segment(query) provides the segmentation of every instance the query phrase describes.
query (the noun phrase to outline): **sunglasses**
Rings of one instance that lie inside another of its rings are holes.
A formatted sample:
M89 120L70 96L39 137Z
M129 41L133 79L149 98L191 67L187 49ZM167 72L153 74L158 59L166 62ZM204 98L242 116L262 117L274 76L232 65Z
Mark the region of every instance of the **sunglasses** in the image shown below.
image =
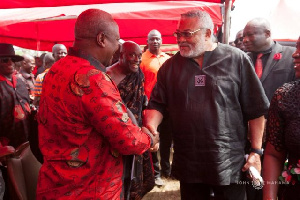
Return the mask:
M6 64L11 61L14 62L14 59L13 59L9 57L7 58L0 58L0 63L2 63Z
M177 38L183 37L186 38L191 38L194 34L202 29L206 29L204 28L200 28L194 31L182 31L184 32L177 31L172 34Z

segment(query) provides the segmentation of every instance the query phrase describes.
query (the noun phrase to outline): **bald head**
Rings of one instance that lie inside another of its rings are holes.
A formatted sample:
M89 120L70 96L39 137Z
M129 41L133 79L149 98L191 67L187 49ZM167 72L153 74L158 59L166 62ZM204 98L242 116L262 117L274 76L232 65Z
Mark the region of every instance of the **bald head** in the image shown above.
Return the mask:
M158 55L160 51L160 47L162 43L162 40L161 33L157 30L154 29L149 32L147 42L149 51L153 54L156 55Z
M57 61L66 56L67 54L67 47L66 49L65 45L61 44L55 44L52 48L52 53L55 60L56 61Z
M126 74L137 72L139 68L140 62L141 64L142 51L139 45L132 41L125 41L121 46L120 52L120 56L119 63L123 73Z
M111 27L109 27L113 24L115 25L116 23L110 14L104 11L97 9L88 9L79 15L75 24L75 37L76 39L87 38L96 38L96 37L100 32L104 32L108 31Z
M120 53L123 53L132 49L140 49L140 46L136 43L132 41L126 41L121 45L120 49Z
M255 18L247 23L244 29L243 34L244 37L243 42L247 51L252 52L260 52L270 49L273 42L271 38L271 29L270 24L266 19L262 18Z
M75 38L74 47L78 48L89 54L95 58L99 61L105 66L110 66L114 53L118 50L119 46L119 41L120 37L119 32L119 28L116 22L115 22L110 14L104 11L97 9L88 9L80 14L77 19L75 25Z
M25 72L29 74L32 73L33 70L35 66L35 58L32 56L28 54L25 54L23 55L24 59L22 62L21 69L21 71Z
M55 62L55 60L51 53L46 53L44 57L44 68L46 69L51 67Z
M271 28L270 24L268 20L263 18L255 18L251 20L247 23L246 27L249 26L255 27L257 29L262 29L262 30L271 32Z
M157 30L154 29L152 30L148 33L148 39L152 37L153 35L161 37L161 33Z

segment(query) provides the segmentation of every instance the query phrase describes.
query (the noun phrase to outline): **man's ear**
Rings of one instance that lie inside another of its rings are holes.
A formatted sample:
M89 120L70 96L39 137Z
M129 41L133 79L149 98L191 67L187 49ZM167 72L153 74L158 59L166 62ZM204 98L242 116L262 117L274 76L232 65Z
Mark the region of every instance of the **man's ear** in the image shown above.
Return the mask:
M101 32L101 34L100 32L97 36L97 44L101 47L105 47L105 34Z
M212 34L212 31L210 29L206 29L205 34L205 36L206 40L210 38L211 38Z
M272 37L271 36L271 31L267 29L266 31L265 29L265 33L268 38Z

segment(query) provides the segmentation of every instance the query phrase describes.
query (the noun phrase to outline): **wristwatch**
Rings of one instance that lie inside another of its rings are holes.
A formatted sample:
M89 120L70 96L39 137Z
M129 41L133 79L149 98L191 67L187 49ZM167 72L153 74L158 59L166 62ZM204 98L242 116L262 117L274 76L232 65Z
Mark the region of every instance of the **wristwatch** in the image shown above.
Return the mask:
M263 155L263 149L250 148L250 152L256 153L261 156Z

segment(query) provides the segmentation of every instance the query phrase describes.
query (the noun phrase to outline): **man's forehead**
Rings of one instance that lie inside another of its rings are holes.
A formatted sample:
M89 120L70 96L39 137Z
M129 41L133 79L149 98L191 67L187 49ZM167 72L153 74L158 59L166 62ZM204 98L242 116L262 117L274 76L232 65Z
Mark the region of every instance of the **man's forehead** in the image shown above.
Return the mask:
M150 32L148 36L148 38L161 38L161 34L159 32L155 31L151 32Z
M194 17L190 17L188 18L184 17L183 19L182 17L178 24L178 28L192 29L196 26L199 26L200 28L201 24L198 18Z

